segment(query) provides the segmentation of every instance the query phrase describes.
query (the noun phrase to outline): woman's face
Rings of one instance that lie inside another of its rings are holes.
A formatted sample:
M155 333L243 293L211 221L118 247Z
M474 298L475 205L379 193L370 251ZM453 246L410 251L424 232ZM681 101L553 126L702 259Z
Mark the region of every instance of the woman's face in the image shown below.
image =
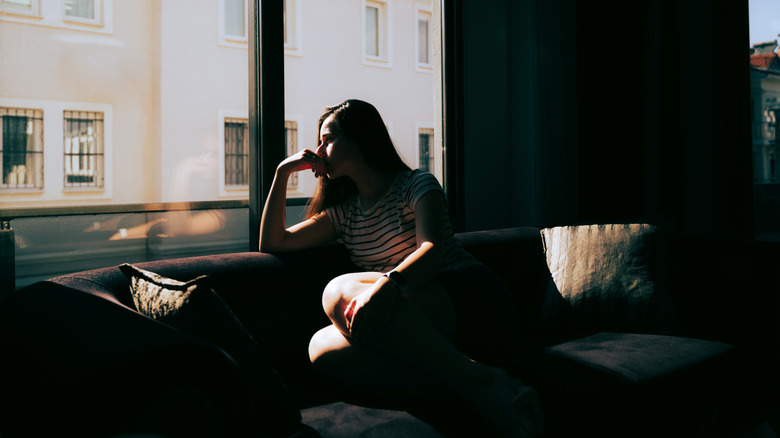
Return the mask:
M330 115L323 123L320 130L320 142L315 152L323 158L327 175L331 179L335 179L342 176L349 175L355 166L363 162L362 155L357 145L340 133L335 122L335 115Z

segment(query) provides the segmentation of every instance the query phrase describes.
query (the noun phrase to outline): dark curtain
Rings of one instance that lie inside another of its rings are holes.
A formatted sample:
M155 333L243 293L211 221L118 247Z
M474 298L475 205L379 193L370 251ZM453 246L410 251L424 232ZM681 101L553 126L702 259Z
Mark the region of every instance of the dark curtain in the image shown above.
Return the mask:
M511 169L514 198L512 215L515 224L545 226L576 222L579 201L577 191L577 140L578 110L577 77L579 69L576 57L579 46L576 42L577 28L577 2L570 0L523 0L510 2L510 35L512 58L510 66L512 77L509 93L511 97L511 130L513 163Z
M684 234L746 238L752 238L752 181L749 80L748 1L721 2L644 0L624 3L618 8L608 3L590 2L577 8L577 150L578 222L591 222L663 219L672 223Z

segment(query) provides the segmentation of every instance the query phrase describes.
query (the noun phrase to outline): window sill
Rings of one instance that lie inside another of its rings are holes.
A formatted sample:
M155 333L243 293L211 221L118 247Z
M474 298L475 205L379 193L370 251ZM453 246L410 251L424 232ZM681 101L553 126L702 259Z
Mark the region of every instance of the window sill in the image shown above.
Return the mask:
M364 57L361 64L372 67L376 67L386 69L392 69L392 61L387 59L375 58Z

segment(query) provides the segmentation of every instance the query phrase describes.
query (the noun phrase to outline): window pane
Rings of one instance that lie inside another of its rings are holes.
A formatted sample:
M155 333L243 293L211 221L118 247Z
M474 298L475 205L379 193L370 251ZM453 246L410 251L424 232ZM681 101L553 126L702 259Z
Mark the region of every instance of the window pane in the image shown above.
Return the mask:
M232 186L245 186L248 188L249 181L248 119L226 119L225 124L225 185Z
M429 35L429 20L422 18L418 20L418 62L422 64L430 64L429 53L429 42L430 44Z
M780 58L778 58L778 43L777 38L780 33L780 3L774 1L750 0L750 31L751 53L750 58L751 76L751 90L753 137L752 151L753 157L755 225L756 239L780 241L780 171L776 160L780 154L780 137L777 132L780 127Z
M0 3L4 8L8 9L12 9L26 11L33 11L33 5L32 0L2 0Z
M302 0L301 11L306 26L302 30L305 49L302 56L285 56L285 112L289 121L294 115L297 122L297 150L316 149L318 142L317 122L324 109L352 98L368 101L377 108L400 155L410 167L426 167L441 180L441 147L435 144L432 134L422 141L428 141L428 160L420 156L420 128L435 127L434 74L422 74L416 68L418 36L418 6L433 10L433 1L397 0L388 3L369 1L361 2L363 8L355 8L355 2L325 2L314 0ZM311 197L318 182L310 171L298 172L297 190L288 189L288 197ZM379 65L362 62L355 54L385 56L381 47L392 47L394 59L406 61ZM385 27L401 30L387 35ZM386 42L382 42L386 35L391 36Z
M95 14L94 10L95 8L95 0L65 0L65 14L70 16L88 19L95 19Z
M43 20L51 10L59 18L101 14L101 7L124 5L120 13L104 15L113 34L97 33L94 26L64 30L35 22L0 20L0 107L9 111L0 114L4 127L0 176L0 208L41 208L50 211L59 207L159 205L184 204L197 210L135 215L143 222L127 226L115 216L94 225L88 214L82 219L59 217L47 218L45 226L23 226L23 219L10 221L18 241L16 263L34 269L38 277L53 273L113 263L125 246L147 247L154 241L155 249L142 257L196 255L224 251L224 236L247 235L247 220L217 220L222 207L213 212L209 205L235 205L229 211L246 215L248 209L239 207L248 199L246 160L246 136L225 123L225 115L245 120L248 116L248 49L215 44L224 28L216 5L233 6L241 33L246 33L243 1L186 2L186 11L181 1L155 0L134 8L135 2L40 1ZM237 189L225 190L225 169L235 165L232 177ZM235 160L232 164L224 145L235 144ZM58 256L63 248L86 258ZM60 222L69 234L52 234ZM16 109L38 112L32 115L9 113ZM241 249L249 249L248 238L242 237ZM164 232L160 231L160 219L166 219ZM24 144L19 138L31 129ZM12 117L28 117L27 124Z
M246 23L245 16L245 0L225 0L225 30L226 34L234 36L246 37L245 24Z
M380 53L379 50L379 8L371 6L366 6L365 29L365 52L367 56L378 57Z
M42 126L43 114L41 110L36 110L0 107L0 114L2 134L0 138L0 157L2 157L2 179L0 179L0 187L4 190L10 190L24 188L32 188L39 189L43 188L43 133Z
M65 187L103 187L104 162L103 143L103 113L95 112L86 112L64 111L64 137Z

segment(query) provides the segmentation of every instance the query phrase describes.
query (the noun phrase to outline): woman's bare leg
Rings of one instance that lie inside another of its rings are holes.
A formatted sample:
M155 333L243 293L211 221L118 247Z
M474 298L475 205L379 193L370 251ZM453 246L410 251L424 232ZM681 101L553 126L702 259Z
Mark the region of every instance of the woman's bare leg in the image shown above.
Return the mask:
M412 385L430 381L454 390L473 406L504 436L535 436L540 416L535 392L525 387L517 380L512 380L504 370L487 366L471 360L454 347L449 338L454 328L454 310L443 288L435 282L428 289L415 291L412 298L401 297L396 301L393 311L382 334L373 339L368 346L352 346L349 341L344 314L347 304L357 295L373 284L380 274L370 273L357 273L338 277L329 284L323 296L323 307L334 325L317 333L310 344L310 356L315 365L324 367L329 374L343 372L345 381L360 378L368 387L373 383L383 385L417 376L411 379ZM402 368L387 365L387 356L406 366ZM367 373L360 369L371 369ZM383 378L374 377L381 373Z

